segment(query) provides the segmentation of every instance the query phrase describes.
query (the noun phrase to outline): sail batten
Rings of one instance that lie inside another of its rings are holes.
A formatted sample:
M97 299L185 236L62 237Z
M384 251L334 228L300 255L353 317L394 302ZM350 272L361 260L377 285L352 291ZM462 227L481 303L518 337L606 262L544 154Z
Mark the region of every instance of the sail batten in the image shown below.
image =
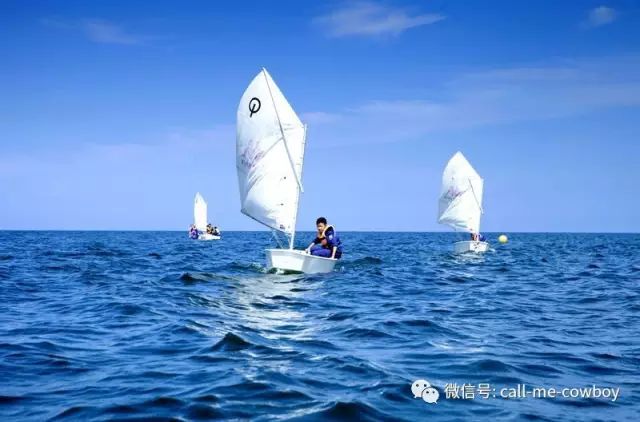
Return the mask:
M483 180L462 154L458 151L449 161L443 173L441 194L439 201L439 213L438 222L449 226L454 229L474 233L480 233L480 221L482 212Z
M241 98L237 113L236 161L242 213L270 228L292 235L295 227L301 183L305 131L304 126L265 68L253 80Z

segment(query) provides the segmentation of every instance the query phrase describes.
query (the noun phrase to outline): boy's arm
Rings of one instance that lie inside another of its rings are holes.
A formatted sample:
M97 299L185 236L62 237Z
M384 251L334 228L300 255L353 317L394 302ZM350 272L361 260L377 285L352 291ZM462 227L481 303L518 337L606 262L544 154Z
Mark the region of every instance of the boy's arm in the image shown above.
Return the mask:
M315 239L305 250L306 253L310 253L310 251L311 247L315 245Z

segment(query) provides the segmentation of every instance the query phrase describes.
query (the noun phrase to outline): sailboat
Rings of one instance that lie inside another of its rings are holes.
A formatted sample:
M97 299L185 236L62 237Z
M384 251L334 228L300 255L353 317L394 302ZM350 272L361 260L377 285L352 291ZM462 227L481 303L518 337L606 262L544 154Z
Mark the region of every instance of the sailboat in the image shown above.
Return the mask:
M198 240L219 240L221 236L207 233L206 231L208 222L208 218L207 213L208 207L206 202L200 193L198 192L195 197L194 202L194 223L198 232Z
M300 193L303 191L302 174L306 134L306 127L301 121L268 72L263 68L251 82L241 98L237 113L236 162L242 213L274 231L282 233L288 237L288 248L266 249L267 268L308 273L326 273L332 271L337 261L336 259L313 256L303 251L294 249L295 231Z
M449 161L443 173L441 194L439 200L439 214L438 223L451 226L454 230L468 232L480 236L480 221L482 212L483 180L460 151L456 153ZM454 243L454 253L477 252L486 252L489 246L487 242L479 240L468 240Z

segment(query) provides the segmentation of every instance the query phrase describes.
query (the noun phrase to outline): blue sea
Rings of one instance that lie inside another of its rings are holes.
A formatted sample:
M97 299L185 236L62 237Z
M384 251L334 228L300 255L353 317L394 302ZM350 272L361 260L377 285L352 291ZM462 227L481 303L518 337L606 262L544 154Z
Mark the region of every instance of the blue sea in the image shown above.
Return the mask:
M0 232L0 420L357 420L485 420L640 421L640 234L509 234L510 242L500 246L495 233L488 236L493 248L483 256L453 256L448 249L457 236L447 233L341 233L346 250L334 273L321 275L273 274L265 272L263 249L274 242L267 232L225 232L220 242L189 241L185 232ZM619 397L503 397L502 393L523 385L525 389L618 388ZM415 380L427 380L440 397L432 404L411 392ZM300 247L314 236L300 233Z

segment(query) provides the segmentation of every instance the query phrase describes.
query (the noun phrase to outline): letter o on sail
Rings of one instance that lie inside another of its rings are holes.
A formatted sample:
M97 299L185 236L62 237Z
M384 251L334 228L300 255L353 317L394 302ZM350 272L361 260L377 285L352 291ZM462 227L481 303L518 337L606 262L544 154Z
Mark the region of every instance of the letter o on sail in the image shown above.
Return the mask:
M301 121L267 71L263 69L252 81L242 96L237 112L236 161L242 213L271 228L290 234L294 233L300 192L304 152L305 128Z
M255 97L253 97L249 102L249 109L250 113L249 116L250 118L261 109L261 102L259 98Z

